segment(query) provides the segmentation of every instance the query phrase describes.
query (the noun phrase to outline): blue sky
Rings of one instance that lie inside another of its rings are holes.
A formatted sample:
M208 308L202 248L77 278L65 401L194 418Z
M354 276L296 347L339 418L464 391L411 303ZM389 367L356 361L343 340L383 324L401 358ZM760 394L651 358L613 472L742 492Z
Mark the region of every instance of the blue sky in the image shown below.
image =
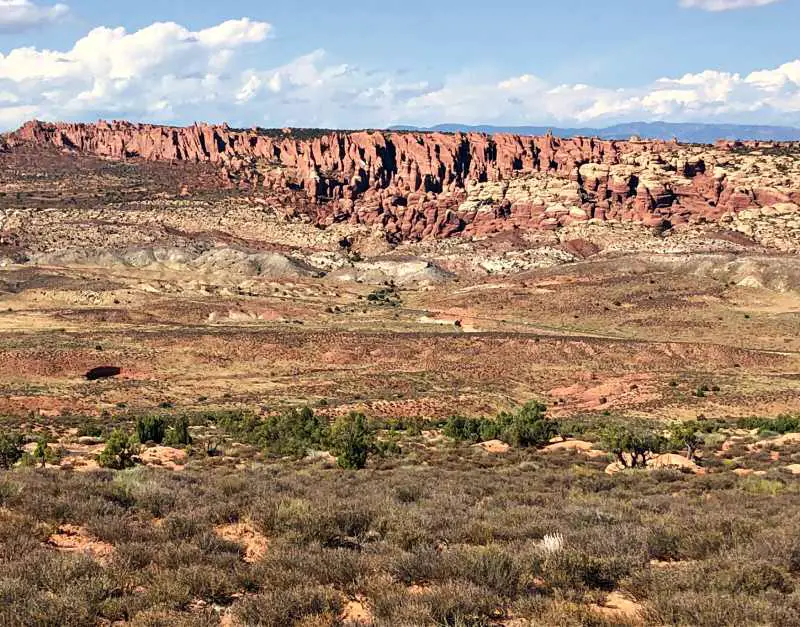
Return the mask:
M107 117L179 123L228 121L237 125L312 125L359 127L450 122L513 124L603 125L628 120L718 121L800 125L800 1L794 0L581 0L542 1L408 0L393 3L365 0L346 3L270 1L104 0L0 0L0 127L9 128L28 118L88 120Z

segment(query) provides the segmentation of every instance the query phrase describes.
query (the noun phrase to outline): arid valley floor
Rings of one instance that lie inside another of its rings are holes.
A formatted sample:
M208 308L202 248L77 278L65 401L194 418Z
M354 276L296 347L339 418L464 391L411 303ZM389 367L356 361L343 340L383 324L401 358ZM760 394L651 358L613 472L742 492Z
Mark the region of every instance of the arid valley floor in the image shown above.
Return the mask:
M224 162L177 156L106 154L96 145L34 131L8 139L0 158L0 433L22 435L23 458L0 474L0 625L800 625L800 442L800 286L800 148L790 145L707 147L634 145L598 153L601 165L555 148L550 167L520 165L513 177L491 167L470 182L391 190L397 216L374 218L381 178L365 151L360 153L371 189L332 183L315 199L307 181L335 178L335 163L311 169L239 154ZM277 455L251 434L271 418L307 406L326 424L355 412L365 415L379 445L363 470L342 470L327 449ZM451 417L490 418L537 400L560 432L539 448L450 437ZM678 422L697 424L695 460L677 446L653 452L648 468L619 470L606 433L609 425L632 425L659 435ZM132 434L143 415L188 419L192 443L174 447L142 442L133 468L101 469L97 460L115 427ZM40 469L33 451L42 436L49 451ZM87 380L87 372L114 367L116 376ZM403 211L419 200L419 213L405 228ZM625 163L626 183L613 183L615 166ZM426 222L428 204L447 205ZM269 168L282 168L281 189Z

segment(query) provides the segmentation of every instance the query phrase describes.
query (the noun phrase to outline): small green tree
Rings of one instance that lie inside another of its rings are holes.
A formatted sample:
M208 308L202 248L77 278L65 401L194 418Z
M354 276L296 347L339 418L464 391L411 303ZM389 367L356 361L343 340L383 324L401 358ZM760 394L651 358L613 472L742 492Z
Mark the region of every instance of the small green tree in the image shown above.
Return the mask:
M186 446L192 443L192 439L189 433L189 422L187 416L178 416L175 420L173 425L169 427L166 433L164 441L167 445L174 446Z
M669 434L670 445L675 448L685 448L688 460L694 460L698 447L702 441L699 434L701 430L696 421L690 421L686 422L675 422L670 427Z
M369 427L366 417L362 414L353 412L347 416L338 418L331 429L330 437L331 451L337 458L337 462L340 467L346 469L360 469L365 468L368 456L374 448L374 435Z
M134 457L138 454L139 448L134 437L126 434L117 428L112 433L107 441L104 449L98 457L98 463L101 467L119 470L131 467L135 465Z
M78 428L77 437L89 437L98 438L102 436L103 432L102 427L93 420L87 418Z
M297 457L303 457L312 449L322 447L326 439L328 430L327 423L322 417L315 415L312 409L307 406L300 409L291 409L279 415L268 418L258 429L260 443L269 452L280 455L291 455Z
M502 414L498 417L498 421L502 426L502 434L501 439L512 446L525 448L541 446L548 443L558 432L558 426L556 422L546 417L546 406L536 401L531 401L514 414Z
M155 415L150 415L137 418L136 427L137 436L140 443L152 442L160 445L164 439L166 431L166 423L163 417Z
M423 430L424 422L421 418L417 417L409 420L407 424L407 435L410 437L416 437L422 435Z
M460 416L451 416L447 421L443 429L443 434L448 437L458 441L477 442L481 440L481 430L483 421L479 419Z
M14 433L10 433L0 432L0 468L9 469L21 459L23 453L22 448L23 441L21 435Z
M480 420L479 439L481 441L488 441L500 439L502 438L502 433L503 429L501 423L495 419L487 419L485 418Z
M536 401L531 401L514 413L502 412L493 420L485 418L467 418L453 415L444 426L444 435L459 441L475 442L499 439L512 446L524 448L541 446L548 443L559 431L559 423L546 417L546 406Z
M38 439L36 447L34 451L33 456L40 464L43 469L46 466L47 460L50 454L48 445L47 440L43 437Z
M647 463L651 456L659 453L664 449L665 441L663 437L651 430L624 425L611 425L602 431L602 439L604 447L617 458L623 467L627 468L646 467Z

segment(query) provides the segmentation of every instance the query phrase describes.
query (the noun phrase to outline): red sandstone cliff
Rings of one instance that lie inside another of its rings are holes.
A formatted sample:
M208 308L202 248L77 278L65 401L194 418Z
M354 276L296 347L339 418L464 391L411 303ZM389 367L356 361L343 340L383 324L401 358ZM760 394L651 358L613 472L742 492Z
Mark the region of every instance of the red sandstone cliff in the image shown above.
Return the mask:
M181 128L126 123L58 124L31 122L5 138L10 147L24 143L54 146L109 158L178 161L206 161L218 164L225 179L277 198L287 211L309 213L320 224L342 221L381 225L391 239L445 237L459 233L478 233L516 226L527 228L555 228L575 221L618 218L656 225L719 217L723 212L758 204L757 191L738 190L708 173L702 159L673 166L660 157L676 149L674 143L607 141L585 138L526 137L506 135L376 132L329 132L234 130L226 126L197 125ZM571 207L553 208L538 198L500 200L490 207L463 209L469 187L477 183L506 181L526 175L543 175L577 183L578 191Z

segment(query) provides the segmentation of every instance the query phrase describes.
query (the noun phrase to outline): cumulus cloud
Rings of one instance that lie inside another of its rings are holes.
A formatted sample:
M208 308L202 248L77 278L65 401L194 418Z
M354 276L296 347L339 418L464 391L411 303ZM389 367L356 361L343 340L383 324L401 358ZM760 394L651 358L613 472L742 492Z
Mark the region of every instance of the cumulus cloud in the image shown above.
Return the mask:
M800 59L771 70L758 71L747 75L709 70L674 78L662 78L642 87L618 89L585 85L551 85L540 79L527 75L502 80L493 85L448 85L398 104L397 110L405 112L406 118L431 124L445 120L466 123L509 123L576 125L601 125L627 120L713 121L798 124L800 117Z
M698 8L706 11L717 12L764 6L773 4L782 0L681 0L681 6L687 8Z
M117 113L134 116L155 112L161 117L178 114L183 106L216 99L225 92L225 84L232 80L225 74L233 52L241 46L263 41L270 33L270 24L243 19L226 22L212 28L194 32L174 23L157 23L130 34L123 28L95 28L67 51L41 50L27 47L14 49L6 55L0 54L0 90L14 94L18 102L42 117L78 117L90 112L106 115Z
M532 74L486 78L467 72L435 80L414 78L412 73L372 72L356 65L331 60L321 49L281 64L263 63L249 68L240 55L242 48L261 45L270 35L271 25L242 18L195 32L175 23L157 23L132 33L120 28L96 28L65 51L20 47L0 56L0 128L11 128L30 118L80 120L119 118L167 123L190 123L194 121L227 121L238 126L312 126L353 128L382 127L399 123L430 125L444 122L584 126L598 126L629 120L708 121L800 125L800 60L746 74L707 70L676 77L665 77L637 87L616 88L583 84L554 84ZM267 46L258 59L269 59Z
M0 0L0 33L7 32L19 32L57 21L68 13L68 6L62 3L46 6L37 5L30 0Z

